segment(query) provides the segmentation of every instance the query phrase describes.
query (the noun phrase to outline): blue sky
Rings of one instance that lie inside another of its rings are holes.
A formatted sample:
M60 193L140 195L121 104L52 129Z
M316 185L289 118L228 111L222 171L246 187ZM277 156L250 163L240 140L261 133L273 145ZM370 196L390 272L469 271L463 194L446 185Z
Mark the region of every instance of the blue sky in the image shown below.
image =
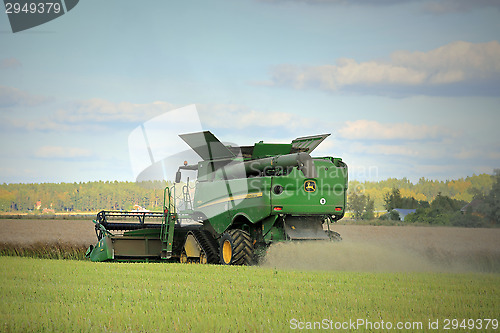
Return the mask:
M202 129L210 130L222 140L244 145L260 141L288 142L299 136L333 133L314 153L342 157L351 168L350 179L375 181L392 177L407 177L416 182L421 177L444 180L491 172L500 165L500 1L434 0L379 1L305 0L171 1L84 0L68 13L50 22L22 32L12 33L5 13L0 13L0 123L1 134L0 183L65 182L103 180L136 180L129 156L129 135L141 124L180 107L195 104L200 119L188 119Z

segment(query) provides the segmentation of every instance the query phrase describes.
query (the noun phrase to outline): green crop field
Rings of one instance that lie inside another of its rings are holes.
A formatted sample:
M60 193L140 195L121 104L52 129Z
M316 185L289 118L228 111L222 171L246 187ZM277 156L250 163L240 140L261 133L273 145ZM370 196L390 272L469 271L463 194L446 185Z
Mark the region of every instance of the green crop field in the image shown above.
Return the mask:
M500 275L475 273L457 274L443 273L368 273L330 271L326 272L278 270L272 268L199 265L124 263L95 263L73 260L57 260L11 257L0 257L0 324L3 332L51 331L67 332L72 331L150 332L189 331L224 332L247 331L253 332L298 330L312 327L342 331L354 330L352 324L359 331L371 330L386 331L389 324L397 331L396 324L401 323L412 331L429 331L429 321L443 331L448 320L449 329L454 324L473 325L473 331L485 331L486 324L492 332L500 311Z

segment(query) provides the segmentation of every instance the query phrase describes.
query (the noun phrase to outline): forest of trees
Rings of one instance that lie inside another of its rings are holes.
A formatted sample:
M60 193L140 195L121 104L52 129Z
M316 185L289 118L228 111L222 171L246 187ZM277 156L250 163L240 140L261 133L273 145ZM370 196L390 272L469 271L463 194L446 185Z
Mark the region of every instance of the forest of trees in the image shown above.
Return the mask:
M396 185L385 193L383 200L383 206L387 213L379 217L384 220L400 220L399 212L393 209L413 209L417 211L407 215L403 221L408 224L415 223L434 225L448 225L468 227L491 227L500 225L500 169L496 169L494 175L484 179L483 175L471 177L465 180L446 182L434 182L432 187L422 186L427 189L432 200L425 200L419 190L419 185L426 185L424 180L415 185L403 180L395 180L395 184L406 185L406 191L403 192L404 188ZM374 201L361 184L357 184L350 194L348 201L348 206L354 220L364 220L373 219L374 213ZM462 188L465 193L457 193L453 191L457 188ZM437 190L437 195L431 195ZM469 199L464 201L461 197ZM416 197L422 198L417 201ZM471 204L467 205L471 199Z
M23 213L29 212L38 213L49 210L56 212L93 212L103 210L131 210L135 204L151 210L161 210L163 202L163 190L168 183L159 181L153 182L121 182L97 181L99 182L75 183L60 183L24 184L6 184L0 185L0 211L4 212Z
M349 195L358 194L368 195L374 202L374 207L375 211L386 211L385 202L386 195L394 189L399 189L402 198L414 198L416 202L423 201L431 202L439 195L446 196L456 200L470 202L476 195L488 193L492 186L495 178L488 174L481 174L455 180L439 181L422 178L415 184L410 181L406 178L399 179L391 178L377 182L369 181L365 182L351 181L349 184Z

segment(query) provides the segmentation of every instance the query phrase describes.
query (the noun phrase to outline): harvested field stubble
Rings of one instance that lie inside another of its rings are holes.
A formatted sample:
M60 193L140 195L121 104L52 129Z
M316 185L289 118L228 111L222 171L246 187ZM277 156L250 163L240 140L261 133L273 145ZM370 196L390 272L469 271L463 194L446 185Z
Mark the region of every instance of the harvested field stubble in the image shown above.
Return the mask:
M269 249L262 265L266 267L300 270L386 271L390 272L397 271L480 272L500 272L500 229L440 227L334 225L334 229L342 235L343 241L338 243L324 242L311 242L276 244ZM0 220L0 254L50 258L83 258L86 247L96 243L94 224L89 220Z
M22 244L26 244L42 242L50 242L48 243L60 242L74 244L90 244L96 242L96 237L94 229L94 225L91 220L39 220L33 219L29 220L19 219L0 219L0 242L4 242Z
M91 221L77 220L54 220L2 219L0 222L0 255L5 255L44 258L59 259L83 259L87 247L96 242L96 236L94 230L94 225Z

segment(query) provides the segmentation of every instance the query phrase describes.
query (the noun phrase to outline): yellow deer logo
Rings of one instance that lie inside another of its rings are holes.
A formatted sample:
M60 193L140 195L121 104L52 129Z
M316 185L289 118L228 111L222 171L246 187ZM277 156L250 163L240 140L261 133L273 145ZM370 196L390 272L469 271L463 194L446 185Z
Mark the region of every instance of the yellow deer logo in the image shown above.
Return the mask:
M316 189L316 182L313 180L306 180L304 183L304 190L307 192L314 192Z

